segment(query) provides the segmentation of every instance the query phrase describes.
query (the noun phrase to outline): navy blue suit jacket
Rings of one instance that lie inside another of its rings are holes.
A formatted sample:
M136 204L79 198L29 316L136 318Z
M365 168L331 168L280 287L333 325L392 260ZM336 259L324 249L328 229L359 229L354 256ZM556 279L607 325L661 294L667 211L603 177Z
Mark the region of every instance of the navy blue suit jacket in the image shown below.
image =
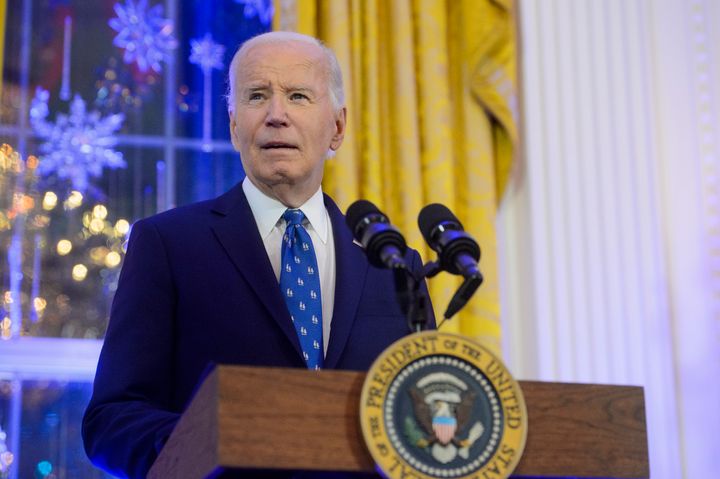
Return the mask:
M237 364L305 368L299 342L242 187L238 185L217 199L172 210L137 222L133 227L97 371L92 398L82 422L86 452L96 465L117 474L143 478L175 424L209 364ZM370 266L362 249L356 245L339 209L327 196L324 201L331 220L336 252L336 287L331 331L324 367L365 371L384 348L409 332L405 318L396 302L392 272ZM417 253L409 250L407 258L418 271L422 264Z

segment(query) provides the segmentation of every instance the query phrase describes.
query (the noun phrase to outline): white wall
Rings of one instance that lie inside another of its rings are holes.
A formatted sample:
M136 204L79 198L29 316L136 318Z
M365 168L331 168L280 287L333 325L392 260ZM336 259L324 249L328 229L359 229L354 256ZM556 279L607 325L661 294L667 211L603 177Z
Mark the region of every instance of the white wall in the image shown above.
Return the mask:
M720 262L720 126L720 31L720 2L710 0L519 0L522 60L523 156L498 218L505 357L517 378L644 385L646 397L652 478L714 477L720 469Z

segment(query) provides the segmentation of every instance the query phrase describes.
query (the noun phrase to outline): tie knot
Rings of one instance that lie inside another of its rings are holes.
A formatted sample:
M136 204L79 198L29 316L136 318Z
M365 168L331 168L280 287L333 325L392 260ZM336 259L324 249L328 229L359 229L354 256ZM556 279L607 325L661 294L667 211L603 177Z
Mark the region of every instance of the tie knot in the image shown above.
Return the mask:
M293 226L302 225L302 221L305 219L305 215L301 210L297 209L288 209L284 212L283 217L286 222L288 227Z

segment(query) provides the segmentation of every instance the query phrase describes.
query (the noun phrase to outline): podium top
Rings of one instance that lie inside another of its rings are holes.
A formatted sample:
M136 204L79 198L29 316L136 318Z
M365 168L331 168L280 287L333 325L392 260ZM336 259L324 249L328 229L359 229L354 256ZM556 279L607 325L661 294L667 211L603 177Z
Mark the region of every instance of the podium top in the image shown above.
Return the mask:
M228 471L248 469L322 470L331 471L374 471L374 464L364 444L359 423L359 400L365 373L345 371L313 371L293 369L234 366L218 366L203 383L150 471L149 478L202 478ZM520 381L528 408L529 428L525 452L514 473L521 476L649 478L644 399L642 387ZM319 438L311 444L307 437Z

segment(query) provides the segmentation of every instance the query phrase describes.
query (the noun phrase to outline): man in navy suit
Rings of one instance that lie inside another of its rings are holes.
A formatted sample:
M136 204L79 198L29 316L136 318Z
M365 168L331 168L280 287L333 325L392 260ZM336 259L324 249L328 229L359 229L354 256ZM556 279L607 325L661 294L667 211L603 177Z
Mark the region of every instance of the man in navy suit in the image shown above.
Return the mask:
M286 210L301 210L305 218L302 225L313 242L322 299L322 368L365 370L384 348L410 331L396 300L392 272L372 267L353 238L338 207L320 190L325 158L341 145L347 124L340 70L333 53L312 37L279 31L255 37L238 49L230 68L229 116L232 141L239 154L246 173L245 181L217 199L175 209L137 222L133 227L96 376L93 395L82 424L86 451L95 464L111 473L132 477L144 477L167 439L208 365L221 363L304 368L308 366L291 315L279 286ZM417 271L422 266L418 253L409 250L405 260Z

